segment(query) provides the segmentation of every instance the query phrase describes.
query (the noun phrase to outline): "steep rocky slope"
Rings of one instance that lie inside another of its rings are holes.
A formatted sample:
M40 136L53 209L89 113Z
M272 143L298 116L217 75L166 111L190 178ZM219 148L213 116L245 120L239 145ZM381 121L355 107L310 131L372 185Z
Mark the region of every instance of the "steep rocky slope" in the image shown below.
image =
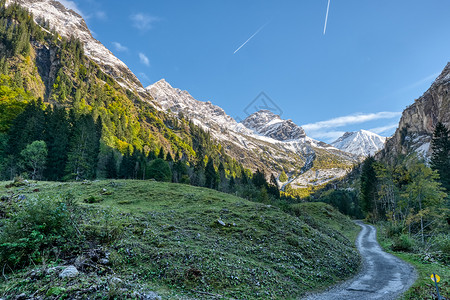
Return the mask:
M240 123L236 122L233 118L227 115L224 110L208 101L204 102L196 100L187 92L173 87L163 79L151 85L147 89L151 95L164 111L186 115L198 125L209 131L213 137L219 141L225 148L226 152L251 169L260 168L276 175L280 174L284 170L290 177L290 182L296 187L304 187L308 185L316 185L325 183L333 179L344 176L357 160L356 156L341 151L325 143L308 138L303 129L290 120L284 120L268 110L263 110L253 113Z
M378 154L377 157L390 160L398 154L406 154L414 151L427 157L430 155L430 144L434 129L437 123L441 122L448 127L450 126L450 97L449 93L450 85L450 62L433 83L429 89L411 105L406 108L403 113L397 129L393 137L387 140L385 149Z
M366 157L370 155L373 155L382 149L383 149L386 138L372 132L365 130L361 130L356 132L347 132L342 136L332 143L331 145L343 151L351 153L359 156Z
M26 8L33 14L35 21L39 24L43 24L44 21L49 22L50 28L54 28L61 36L69 37L73 36L79 39L84 45L85 54L94 61L102 68L104 72L111 76L125 87L143 94L144 90L140 82L124 63L116 57L101 43L93 37L84 20L81 16L71 9L67 9L64 5L57 1L53 0L7 0L5 4L17 3Z

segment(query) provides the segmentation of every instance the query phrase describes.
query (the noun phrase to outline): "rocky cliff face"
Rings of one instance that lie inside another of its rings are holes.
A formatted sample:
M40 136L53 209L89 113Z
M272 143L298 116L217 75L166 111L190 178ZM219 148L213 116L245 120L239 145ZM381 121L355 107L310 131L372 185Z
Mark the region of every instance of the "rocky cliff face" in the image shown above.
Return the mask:
M430 149L430 144L436 123L441 122L448 127L450 127L450 64L449 62L442 72L427 91L411 105L404 110L398 127L394 135L386 143L385 149L378 154L376 157L389 160L399 154L407 154L414 151L428 158L431 154Z
M276 115L272 112L267 110L261 110L247 117L242 123L246 127L255 131L255 133L263 135L272 138L276 140L283 141L294 140L307 137L306 136L305 132L303 128L297 125L291 120L282 120L280 116Z

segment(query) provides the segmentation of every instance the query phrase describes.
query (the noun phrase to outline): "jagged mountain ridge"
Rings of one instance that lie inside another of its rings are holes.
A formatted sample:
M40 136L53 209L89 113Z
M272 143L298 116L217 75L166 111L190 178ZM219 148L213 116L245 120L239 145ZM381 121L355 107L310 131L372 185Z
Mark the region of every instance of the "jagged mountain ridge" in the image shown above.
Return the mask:
M352 153L359 156L366 157L370 155L374 156L373 155L382 149L387 138L366 130L361 130L356 132L346 132L343 136L339 137L336 141L332 142L331 145L343 151L347 152Z
M270 137L276 140L282 141L295 140L306 137L305 131L301 127L297 125L291 120L282 120L281 117L268 110L261 110L249 116L244 120L242 122L243 125L248 128L254 130L255 133Z
M283 170L290 174L292 181L301 177L300 175L311 169L324 170L328 172L326 176L321 176L319 171L311 180L302 180L308 184L320 184L341 176L351 168L356 161L352 155L337 150L323 143L311 139L305 135L302 129L289 120L281 122L283 125L278 132L269 126L267 131L256 132L237 122L229 116L219 107L209 102L197 101L185 91L174 89L166 82L161 81L144 90L138 79L127 67L99 42L93 38L82 17L73 11L67 9L57 1L51 0L20 0L16 2L31 12L38 23L44 20L49 21L51 27L65 37L75 36L83 43L86 55L98 64L103 71L114 78L122 87L135 91L140 95L142 100L149 102L158 109L168 113L173 112L182 112L196 123L211 132L212 137L221 143L227 153L250 169L264 169L271 173L279 174ZM291 128L296 128L292 133L287 131Z
M448 63L441 73L426 92L403 111L397 130L392 137L387 140L385 148L377 154L377 158L392 160L399 154L408 154L412 152L416 152L428 159L431 154L430 144L435 127L438 122L442 122L447 128L450 127L450 97L449 93L450 87L450 63Z
M140 82L133 72L128 67L100 42L93 37L82 16L70 9L68 9L58 1L54 0L7 0L6 5L16 3L27 9L32 13L36 23L41 24L45 21L49 22L51 28L55 28L60 35L69 38L73 36L79 39L84 46L85 54L99 65L105 73L113 77L121 85L140 94L145 92Z
M227 115L224 110L210 102L199 101L192 97L188 92L172 87L166 80L162 79L146 88L154 99L158 102L163 110L177 114L181 113L189 117L193 122L209 131L213 137L223 145L229 154L245 165L252 169L261 168L278 175L283 170L291 175L289 183L296 184L300 187L304 187L310 184L317 185L345 175L346 173L356 161L356 157L351 154L343 152L329 145L307 137L303 129L290 120L284 120L270 111L264 110L253 113L240 123L236 122L233 118ZM328 160L330 165L327 168L323 162ZM315 169L311 174L307 174L310 169ZM307 177L303 178L304 173Z

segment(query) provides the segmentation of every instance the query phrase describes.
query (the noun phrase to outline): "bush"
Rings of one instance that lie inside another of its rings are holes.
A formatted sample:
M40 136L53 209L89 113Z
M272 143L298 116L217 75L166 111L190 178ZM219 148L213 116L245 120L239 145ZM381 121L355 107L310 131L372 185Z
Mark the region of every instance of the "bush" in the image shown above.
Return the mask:
M440 258L444 263L446 262L450 262L450 234L440 234L435 237L433 242L435 250L440 252L441 253Z
M71 221L70 209L68 209L66 202L59 199L54 200L47 198L34 198L21 201L13 206L11 210L10 218L5 220L3 229L0 233L0 261L3 265L6 263L12 267L20 267L32 262L40 262L42 258L51 254L54 248L59 248L59 252L64 252L78 244L76 241L76 231Z
M409 236L405 234L401 234L400 236L393 239L393 243L391 247L392 250L395 251L401 251L408 252L412 251L413 248L415 243L414 244L414 240L409 237Z
M387 236L390 238L395 237L401 235L403 230L403 226L399 224L394 224L390 222L388 222L387 224L386 222L386 227L385 231Z
M168 163L162 159L158 158L158 159L152 161L147 169L147 173L146 177L152 179L156 179L154 180L161 181L170 182L172 178L172 172Z

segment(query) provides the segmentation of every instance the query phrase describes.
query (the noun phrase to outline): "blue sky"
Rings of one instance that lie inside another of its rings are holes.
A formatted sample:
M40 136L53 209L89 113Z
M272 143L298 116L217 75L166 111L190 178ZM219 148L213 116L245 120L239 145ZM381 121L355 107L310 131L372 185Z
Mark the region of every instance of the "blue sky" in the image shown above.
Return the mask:
M308 136L330 142L346 131L366 129L388 136L394 132L402 110L423 94L447 63L450 56L450 41L448 37L450 4L449 0L381 0L373 1L349 0L345 1L331 0L326 32L323 33L328 0L302 0L268 1L258 0L188 1L180 0L153 1L60 0L66 5L78 10L85 18L94 36L129 66L145 86L164 78L173 86L188 91L198 100L209 101L223 108L231 117L246 118L245 108L263 91L282 111L282 117L304 126Z

